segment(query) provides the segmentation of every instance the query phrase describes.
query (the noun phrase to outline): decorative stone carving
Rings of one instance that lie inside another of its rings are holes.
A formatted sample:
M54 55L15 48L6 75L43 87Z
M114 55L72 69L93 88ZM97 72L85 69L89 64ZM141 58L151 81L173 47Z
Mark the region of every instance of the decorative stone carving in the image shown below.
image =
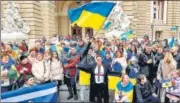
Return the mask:
M19 5L15 4L15 3L10 1L9 3L8 1L7 9L5 14L4 25L2 25L3 27L3 32L9 33L16 32L20 32L26 34L28 34L30 31L30 29L28 25L24 22L19 13Z
M19 5L18 5L11 1L9 1L7 7L5 14L5 18L4 18L3 22L0 23L2 24L1 31L1 38L3 42L7 41L9 41L7 40L12 41L27 40L28 39L28 35L27 35L30 31L30 29L28 25L26 23L21 17L19 13Z
M105 30L105 35L106 37L110 37L114 36L119 37L120 35L121 34L127 31L128 31L130 23L130 22L127 16L123 11L122 6L122 1L114 1L113 2L117 3L116 4L111 13L107 19L107 21L111 22L111 25L109 29ZM108 2L112 2L112 1L108 1Z

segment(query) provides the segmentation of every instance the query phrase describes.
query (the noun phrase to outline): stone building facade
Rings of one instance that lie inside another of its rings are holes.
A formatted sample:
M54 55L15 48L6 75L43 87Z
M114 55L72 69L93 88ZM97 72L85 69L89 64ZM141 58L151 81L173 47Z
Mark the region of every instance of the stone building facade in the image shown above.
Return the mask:
M74 0L70 1L66 0L62 1L39 1L35 0L33 1L14 1L19 4L20 8L20 13L22 17L29 25L31 30L29 36L30 34L30 38L38 38L44 36L48 37L52 35L52 34L67 35L67 34L76 35L84 37L86 33L90 35L90 36L95 35L97 33L90 28L71 27L70 22L67 16L68 9L71 8L77 7L86 3L90 1L91 0ZM174 32L171 31L171 28L175 26L180 26L180 2L179 0L167 1L163 0L159 0L153 1L154 0L146 1L131 1L127 0L126 2L125 0L121 2L123 7L122 7L124 11L128 16L131 22L130 27L138 37L143 37L144 34L147 34L154 39L158 38L162 39L170 37L173 33L178 37L180 29ZM4 17L3 15L5 12L7 4L7 1L2 1L1 3L2 21ZM99 33L103 34L103 30L102 29Z

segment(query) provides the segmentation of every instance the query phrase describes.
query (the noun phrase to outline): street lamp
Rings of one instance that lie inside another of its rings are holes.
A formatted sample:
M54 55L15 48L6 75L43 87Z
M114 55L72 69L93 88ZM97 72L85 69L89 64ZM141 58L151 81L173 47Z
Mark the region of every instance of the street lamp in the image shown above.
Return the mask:
M152 36L151 35L152 38L152 42L153 40L153 36L154 28L154 24L151 24Z
M77 5L79 6L81 2L81 0L76 0Z

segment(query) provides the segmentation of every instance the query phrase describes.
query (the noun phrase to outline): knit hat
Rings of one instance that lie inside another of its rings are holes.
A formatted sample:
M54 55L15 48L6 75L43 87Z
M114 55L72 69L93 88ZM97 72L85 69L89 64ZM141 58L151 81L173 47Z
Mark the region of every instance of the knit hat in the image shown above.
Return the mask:
M23 55L21 56L20 57L20 61L21 61L27 58L28 57Z
M27 81L32 78L33 78L33 75L27 74L29 75L26 75L24 80Z

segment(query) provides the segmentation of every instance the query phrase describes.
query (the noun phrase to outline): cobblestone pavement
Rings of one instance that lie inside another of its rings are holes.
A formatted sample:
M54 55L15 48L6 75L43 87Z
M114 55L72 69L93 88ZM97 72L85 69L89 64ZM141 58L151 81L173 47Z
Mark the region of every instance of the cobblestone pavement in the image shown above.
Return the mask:
M67 100L68 94L67 86L66 85L62 85L60 91L60 101L61 103L66 102L72 102L70 103L74 102L78 102L77 103L81 102L79 98L79 95L80 87L78 84L77 86L78 100L74 100L74 98L73 98L69 100ZM113 91L109 91L109 97L110 95L109 101L112 102L114 97L114 92ZM85 102L89 102L89 92L87 89L88 92L85 92L84 96L85 95L84 101L85 99Z

